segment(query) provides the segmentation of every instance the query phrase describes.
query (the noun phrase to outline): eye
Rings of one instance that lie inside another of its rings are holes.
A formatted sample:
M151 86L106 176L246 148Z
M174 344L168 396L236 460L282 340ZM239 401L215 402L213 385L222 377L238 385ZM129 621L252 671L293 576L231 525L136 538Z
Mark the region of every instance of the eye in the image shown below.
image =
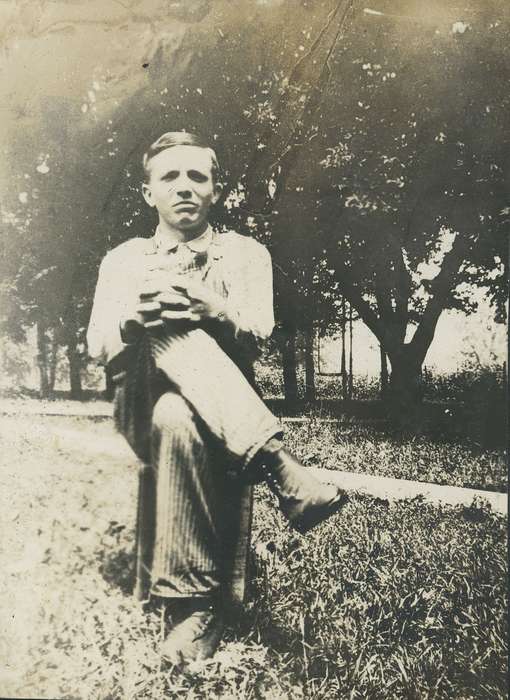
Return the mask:
M161 179L164 181L170 181L174 180L178 177L179 173L178 171L174 170L175 171L170 171L163 175Z
M189 170L188 173L189 178L196 182L205 182L208 180L208 176L203 173L200 172L195 170Z

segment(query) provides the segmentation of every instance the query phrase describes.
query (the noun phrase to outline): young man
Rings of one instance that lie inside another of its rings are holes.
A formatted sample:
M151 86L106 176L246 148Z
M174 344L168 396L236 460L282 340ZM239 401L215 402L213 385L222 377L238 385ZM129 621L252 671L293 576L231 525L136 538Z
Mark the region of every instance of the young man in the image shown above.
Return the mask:
M278 498L280 508L292 526L302 534L338 510L348 498L335 487L322 484L284 450L281 441L281 427L252 387L252 366L262 340L270 335L274 324L271 259L266 248L254 240L232 232L216 233L208 223L209 209L221 196L216 153L195 135L169 131L152 144L142 160L146 177L141 189L146 203L157 210L159 222L153 238L134 238L109 252L101 264L88 334L89 353L107 363L116 378L115 410L117 423L138 455L147 463L154 486L153 509L148 521L154 532L146 565L150 572L150 595L180 601L181 619L164 642L161 654L173 664L213 655L221 636L223 624L220 593L224 571L224 545L229 536L227 510L236 508L237 490L229 488L227 472L236 471L238 480L264 478Z

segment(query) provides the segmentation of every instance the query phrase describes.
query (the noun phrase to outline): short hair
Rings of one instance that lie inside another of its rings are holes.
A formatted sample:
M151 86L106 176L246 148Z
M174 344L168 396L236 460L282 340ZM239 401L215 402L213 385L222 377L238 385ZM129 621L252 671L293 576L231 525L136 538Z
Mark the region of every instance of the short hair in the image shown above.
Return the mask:
M149 146L148 150L144 153L142 161L144 174L144 183L150 179L150 167L149 169L150 160L163 151L176 146L193 146L205 149L210 152L212 166L211 171L214 184L218 181L220 170L217 156L213 148L203 138L196 134L182 131L177 131L173 132L167 132L162 135Z

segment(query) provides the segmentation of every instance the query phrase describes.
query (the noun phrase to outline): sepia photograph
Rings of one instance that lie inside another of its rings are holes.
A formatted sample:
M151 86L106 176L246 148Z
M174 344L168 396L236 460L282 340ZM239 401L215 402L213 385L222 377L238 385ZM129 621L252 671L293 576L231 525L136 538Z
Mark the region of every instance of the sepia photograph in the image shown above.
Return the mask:
M505 700L508 696L508 332L510 196L510 6L506 0L180 0L0 0L0 698L39 700Z

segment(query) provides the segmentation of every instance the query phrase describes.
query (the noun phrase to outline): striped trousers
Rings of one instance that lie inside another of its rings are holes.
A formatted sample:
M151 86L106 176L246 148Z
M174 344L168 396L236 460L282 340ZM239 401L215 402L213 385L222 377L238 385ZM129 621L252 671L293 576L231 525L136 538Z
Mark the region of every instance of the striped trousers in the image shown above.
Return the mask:
M161 597L181 597L210 595L220 589L228 574L234 541L240 517L241 496L244 484L241 474L258 450L272 437L281 432L281 426L234 363L203 329L183 329L164 337L156 335L151 337L152 352L157 369L168 379L167 389L160 394L153 408L150 442L149 482L152 486L152 494L145 501L155 512L149 514L149 545L144 556L150 580L150 593Z

